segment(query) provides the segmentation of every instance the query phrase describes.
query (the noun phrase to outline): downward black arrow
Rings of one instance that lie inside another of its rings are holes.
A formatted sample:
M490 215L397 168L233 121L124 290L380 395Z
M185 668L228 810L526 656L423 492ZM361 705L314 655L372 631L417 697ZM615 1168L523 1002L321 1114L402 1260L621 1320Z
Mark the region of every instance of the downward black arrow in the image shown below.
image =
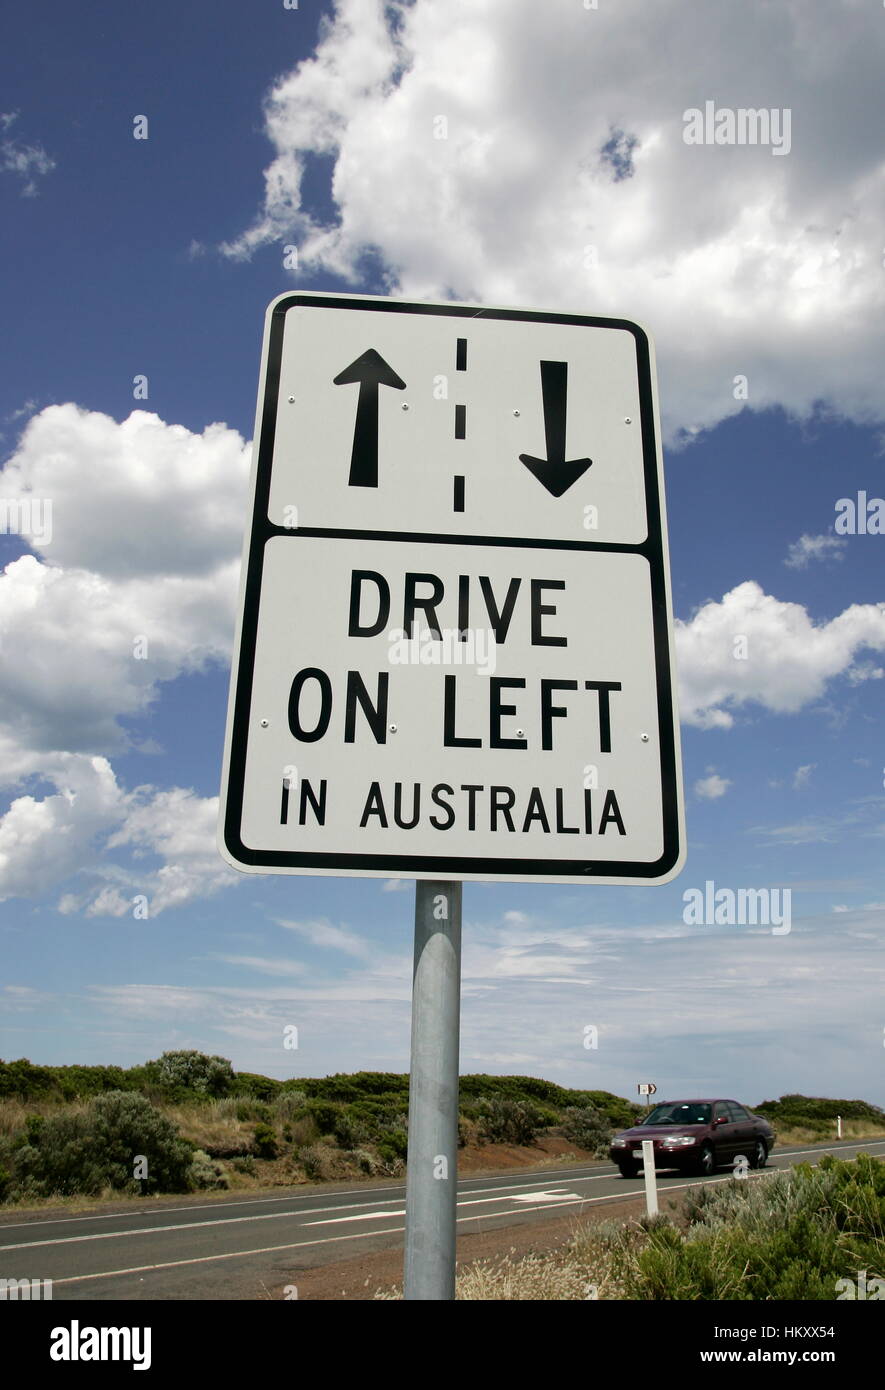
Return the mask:
M334 384L350 384L358 382L360 387L357 406L349 480L350 486L378 487L378 387L382 385L405 390L405 383L375 349L368 349L333 379Z
M566 420L568 363L543 360L540 362L547 456L544 460L525 454L520 454L520 460L553 496L559 499L592 464L590 457L566 461Z

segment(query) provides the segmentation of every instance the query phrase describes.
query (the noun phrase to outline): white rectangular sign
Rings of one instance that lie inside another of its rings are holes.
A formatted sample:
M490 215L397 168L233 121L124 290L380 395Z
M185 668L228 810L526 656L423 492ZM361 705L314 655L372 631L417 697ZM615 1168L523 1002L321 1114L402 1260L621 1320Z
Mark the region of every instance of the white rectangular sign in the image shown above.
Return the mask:
M253 465L253 517L245 551L225 756L219 840L228 862L247 871L532 881L652 883L675 877L684 857L678 732L672 685L672 626L653 353L648 337L634 322L575 315L299 292L282 295L268 309Z

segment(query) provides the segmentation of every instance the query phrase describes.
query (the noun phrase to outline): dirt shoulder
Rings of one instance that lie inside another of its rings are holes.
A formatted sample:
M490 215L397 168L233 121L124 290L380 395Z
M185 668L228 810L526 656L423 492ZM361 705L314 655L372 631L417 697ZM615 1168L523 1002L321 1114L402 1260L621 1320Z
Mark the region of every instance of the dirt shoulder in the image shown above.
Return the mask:
M604 1221L626 1222L639 1219L645 1212L644 1197L608 1201L579 1218L574 1214L551 1217L542 1221L459 1235L457 1242L457 1263L459 1271L477 1261L498 1259L508 1255L517 1260L527 1255L549 1253L567 1244L577 1227ZM295 1284L301 1301L355 1301L374 1300L377 1291L389 1291L402 1283L403 1251L398 1249L360 1255L320 1267L295 1271L269 1291L271 1298L284 1298L284 1286ZM677 1220L683 1199L674 1197L668 1201L667 1212Z

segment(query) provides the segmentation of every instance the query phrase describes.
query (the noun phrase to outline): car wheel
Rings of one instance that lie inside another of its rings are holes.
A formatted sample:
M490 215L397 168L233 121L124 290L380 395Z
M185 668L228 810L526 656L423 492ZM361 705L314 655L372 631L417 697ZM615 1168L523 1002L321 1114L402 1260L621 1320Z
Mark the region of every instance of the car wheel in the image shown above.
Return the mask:
M699 1175L704 1176L710 1176L714 1173L716 1166L715 1155L712 1147L709 1143L705 1143L702 1147L697 1157L696 1170Z
M638 1172L637 1165L631 1161L618 1162L618 1166L621 1176L624 1178L632 1179L636 1177Z
M756 1169L765 1168L768 1157L768 1151L765 1142L761 1139L756 1141L752 1165Z

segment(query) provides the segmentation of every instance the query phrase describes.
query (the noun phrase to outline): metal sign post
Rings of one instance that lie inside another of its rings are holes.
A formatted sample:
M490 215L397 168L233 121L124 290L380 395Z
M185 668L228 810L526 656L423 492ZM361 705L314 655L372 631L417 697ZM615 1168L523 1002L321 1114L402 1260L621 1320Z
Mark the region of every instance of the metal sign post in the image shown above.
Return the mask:
M673 629L653 343L641 326L623 318L296 290L279 296L267 310L251 480L251 521L245 541L220 803L219 846L228 863L246 872L415 879L416 912L405 1278L406 1299L451 1299L454 1293L461 899L463 881L651 885L678 875L685 855L678 720L673 682Z
M458 882L418 880L416 884L409 1111L404 1286L405 1300L450 1300L454 1298L456 1229L462 883Z

